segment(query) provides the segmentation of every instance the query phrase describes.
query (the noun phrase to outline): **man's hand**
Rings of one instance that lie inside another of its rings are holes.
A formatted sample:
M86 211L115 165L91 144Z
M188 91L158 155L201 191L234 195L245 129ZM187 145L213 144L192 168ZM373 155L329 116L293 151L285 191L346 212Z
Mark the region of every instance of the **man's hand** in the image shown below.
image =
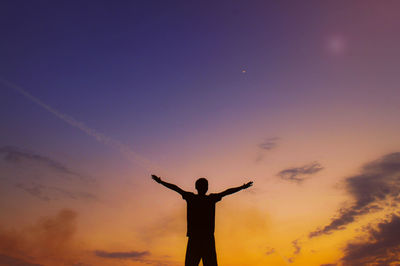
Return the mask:
M251 182L246 183L241 187L244 189L246 189L253 185L253 184L252 180Z
M231 188L224 191L220 193L217 194L222 197L223 197L240 191L244 189L246 189L250 187L251 185L252 187L253 182L250 182L246 183L241 186Z
M169 183L161 180L161 178L155 175L151 175L152 179L158 183L159 183L164 186L168 188L177 192L182 195L186 192L174 184Z
M151 175L153 180L154 180L158 183L162 182L161 181L161 178L155 175Z

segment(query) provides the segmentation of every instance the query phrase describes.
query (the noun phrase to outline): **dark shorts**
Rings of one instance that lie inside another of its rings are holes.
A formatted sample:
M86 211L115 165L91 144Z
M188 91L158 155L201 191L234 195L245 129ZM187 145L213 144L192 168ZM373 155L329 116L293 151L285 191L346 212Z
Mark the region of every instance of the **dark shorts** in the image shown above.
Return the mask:
M211 236L189 237L187 246L185 262L185 266L198 266L201 259L204 266L217 266L217 261L214 235Z

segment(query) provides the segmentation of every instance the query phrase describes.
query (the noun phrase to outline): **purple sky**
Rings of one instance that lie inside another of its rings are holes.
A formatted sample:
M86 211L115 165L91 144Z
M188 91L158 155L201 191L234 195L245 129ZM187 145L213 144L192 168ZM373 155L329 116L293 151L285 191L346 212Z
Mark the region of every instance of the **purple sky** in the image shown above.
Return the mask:
M82 216L79 225L87 230L94 219L101 221L94 230L82 235L89 243L95 243L100 231L109 233L93 249L102 251L116 242L127 249L118 252L131 252L104 217L120 217L118 226L122 230L139 232L146 221L182 211L174 197L148 181L148 170L128 159L133 151L160 166L159 173L187 188L192 187L195 176L208 176L215 190L239 184L254 176L254 192L246 194L244 202L236 201L238 209L253 206L248 217L270 217L267 223L275 225L268 248L282 251L282 257L266 258L265 264L289 259L293 241L298 245L307 241L299 238L327 222L343 202L350 203L354 195L339 184L367 163L399 150L400 76L400 2L395 0L287 1L116 1L14 1L1 1L0 11L0 175L1 207L7 207L6 223L25 222L25 214L33 219L68 206L78 213L93 211L93 215ZM170 252L138 242L132 254L154 248L159 256ZM12 88L5 83L11 82L37 99L41 105ZM319 246L348 243L344 239L324 242ZM142 212L142 219L135 220L132 210ZM165 209L154 204L165 199ZM278 173L291 173L282 181ZM307 252L312 253L315 242L311 242ZM68 125L64 116L76 119ZM177 247L171 256L175 259L179 255ZM285 232L284 241L278 238L280 232ZM88 179L94 179L96 185L88 185ZM342 249L335 248L337 260ZM107 136L96 142L100 134ZM229 212L229 203L222 212ZM135 235L129 241L140 239Z

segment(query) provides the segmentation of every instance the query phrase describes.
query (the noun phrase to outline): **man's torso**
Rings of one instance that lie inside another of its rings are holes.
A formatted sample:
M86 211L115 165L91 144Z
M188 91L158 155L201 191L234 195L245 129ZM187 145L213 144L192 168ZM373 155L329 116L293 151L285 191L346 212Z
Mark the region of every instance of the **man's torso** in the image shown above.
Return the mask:
M182 196L187 202L187 236L191 237L202 236L209 236L214 234L215 222L215 206L216 202L220 201L221 197L217 194L203 195L197 195L193 193L189 192L185 192Z

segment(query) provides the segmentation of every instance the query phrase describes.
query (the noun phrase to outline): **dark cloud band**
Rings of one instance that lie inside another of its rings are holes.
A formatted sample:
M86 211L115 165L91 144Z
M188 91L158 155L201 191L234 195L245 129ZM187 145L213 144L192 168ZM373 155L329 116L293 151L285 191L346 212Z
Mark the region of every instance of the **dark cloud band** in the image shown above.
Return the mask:
M277 147L277 141L280 139L277 137L272 137L274 138L269 138L265 140L265 141L258 145L259 147L260 148L264 150L271 150Z
M306 179L311 175L315 174L322 170L323 170L323 168L320 163L316 162L311 163L300 167L296 167L285 169L281 171L277 174L281 179L288 181L299 183L303 182Z
M329 224L322 228L310 233L308 237L313 237L331 233L336 230L340 230L345 228L345 226L355 221L357 217L383 209L380 206L382 202L389 201L399 201L400 189L400 152L396 152L384 156L363 166L359 174L345 179L345 186L347 191L354 199L354 203L351 207L340 209L338 214Z
M4 161L19 163L17 162L25 162L29 161L35 163L39 163L45 165L50 168L58 172L65 174L74 176L84 180L85 177L71 170L67 167L60 163L48 157L40 155L30 151L20 149L20 148L12 146L4 146L0 148L0 154L4 154Z
M140 259L150 254L150 252L146 251L140 252L136 251L124 252L110 252L99 250L94 251L94 252L96 256L104 258L117 259L131 259L135 260Z
M392 263L400 261L400 239L399 235L400 229L400 216L394 214L389 220L380 223L374 228L369 228L368 233L369 237L367 242L355 243L349 243L344 250L344 257L341 259L344 265L392 265Z

